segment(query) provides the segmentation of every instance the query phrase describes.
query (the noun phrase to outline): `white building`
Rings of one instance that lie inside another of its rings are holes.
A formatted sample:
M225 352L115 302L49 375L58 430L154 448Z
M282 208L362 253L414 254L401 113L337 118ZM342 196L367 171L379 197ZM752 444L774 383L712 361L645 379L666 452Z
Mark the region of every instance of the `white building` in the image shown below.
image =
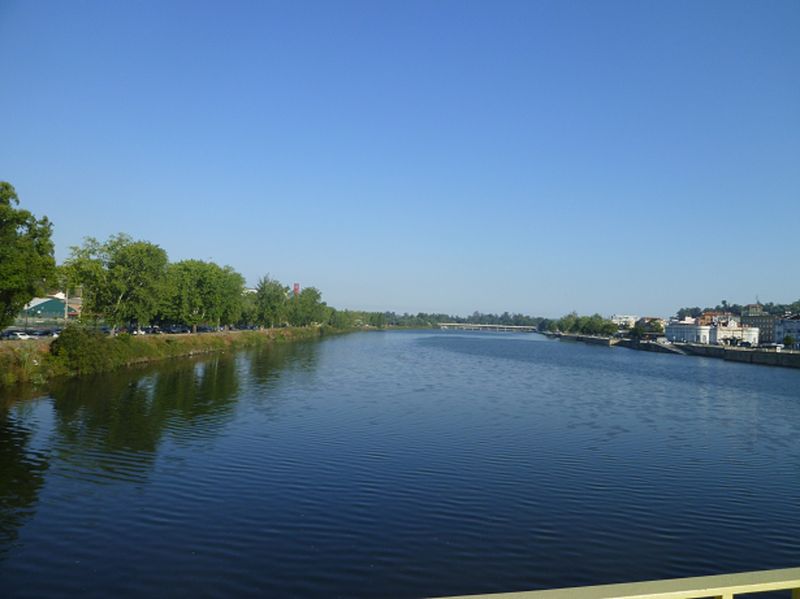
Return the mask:
M665 329L665 335L668 340L675 342L699 343L706 344L710 343L711 333L711 326L707 325L699 325L690 319L690 321L675 321L668 323Z
M632 328L635 324L638 319L638 316L632 315L621 315L615 314L610 317L610 320L620 328Z
M775 343L783 343L784 338L788 335L793 337L795 341L793 348L800 349L800 313L792 316L777 320L775 324Z
M759 336L759 329L755 327L742 326L734 321L730 321L727 323L711 327L711 333L709 342L712 344L737 345L742 342L744 342L754 346L758 344Z
M742 327L732 322L722 325L699 325L690 320L669 322L665 330L665 336L670 341L706 344L737 344L743 341L755 346L758 342L758 329L754 327Z

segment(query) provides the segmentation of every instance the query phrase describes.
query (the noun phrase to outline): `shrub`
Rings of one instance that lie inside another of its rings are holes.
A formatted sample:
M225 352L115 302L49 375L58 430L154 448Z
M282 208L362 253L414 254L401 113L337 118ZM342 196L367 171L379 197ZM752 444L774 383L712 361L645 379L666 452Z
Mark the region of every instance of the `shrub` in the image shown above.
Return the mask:
M76 325L72 325L67 327L51 345L50 350L55 359L69 371L78 374L84 374L100 372L109 369L112 365L113 353L111 349L111 339L101 333Z

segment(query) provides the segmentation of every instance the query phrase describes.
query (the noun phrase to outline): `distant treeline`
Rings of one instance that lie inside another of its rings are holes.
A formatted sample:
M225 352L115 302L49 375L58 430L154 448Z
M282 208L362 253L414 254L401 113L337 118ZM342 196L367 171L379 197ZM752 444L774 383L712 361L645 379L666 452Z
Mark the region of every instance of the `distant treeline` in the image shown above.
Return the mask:
M583 316L573 312L559 319L549 319L505 312L500 315L475 312L467 317L444 314L436 314L420 313L416 315L405 314L399 315L392 312L382 313L362 313L360 317L365 319L365 323L374 326L426 327L433 326L443 322L458 323L527 326L535 327L542 332L557 332L590 335L614 335L618 330L618 326L598 314Z
M476 312L466 317L441 313L427 313L421 312L415 315L406 313L399 315L394 312L388 311L386 312L371 312L353 313L363 318L365 323L374 326L417 327L430 327L442 322L480 324L494 324L524 326L537 326L543 319L539 317L533 317L521 314L512 314L505 312L501 315Z
M681 320L688 316L694 318L699 316L704 312L709 311L726 312L741 316L745 310L746 305L735 304L729 304L726 300L722 300L721 303L713 307L707 307L702 309L699 307L685 307L678 310L676 316ZM777 316L783 316L786 314L793 314L800 313L800 298L791 304L783 304L770 302L761 304L760 305L764 312Z

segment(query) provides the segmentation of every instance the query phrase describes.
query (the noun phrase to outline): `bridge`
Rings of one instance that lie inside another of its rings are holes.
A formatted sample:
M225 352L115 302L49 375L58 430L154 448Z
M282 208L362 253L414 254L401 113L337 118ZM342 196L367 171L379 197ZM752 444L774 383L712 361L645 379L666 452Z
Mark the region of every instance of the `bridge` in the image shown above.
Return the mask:
M508 332L531 333L539 332L536 326L531 326L508 325L492 324L451 323L450 323L437 323L440 329L445 330L483 331L498 332Z
M724 599L732 599L746 594L776 591L789 591L792 599L800 599L800 568L789 568L785 569L750 572L653 581L555 589L550 590L513 592L485 595L473 595L450 599L475 599L479 597L497 599L699 599L703 598Z

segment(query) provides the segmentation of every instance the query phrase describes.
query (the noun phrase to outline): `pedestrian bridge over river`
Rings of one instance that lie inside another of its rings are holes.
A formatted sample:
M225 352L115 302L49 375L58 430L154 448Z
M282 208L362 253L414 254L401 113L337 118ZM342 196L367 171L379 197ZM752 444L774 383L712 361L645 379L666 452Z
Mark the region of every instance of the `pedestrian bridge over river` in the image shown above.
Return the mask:
M504 325L486 324L453 323L437 323L440 329L445 330L485 331L498 332L509 332L532 333L538 332L537 327L533 326Z

